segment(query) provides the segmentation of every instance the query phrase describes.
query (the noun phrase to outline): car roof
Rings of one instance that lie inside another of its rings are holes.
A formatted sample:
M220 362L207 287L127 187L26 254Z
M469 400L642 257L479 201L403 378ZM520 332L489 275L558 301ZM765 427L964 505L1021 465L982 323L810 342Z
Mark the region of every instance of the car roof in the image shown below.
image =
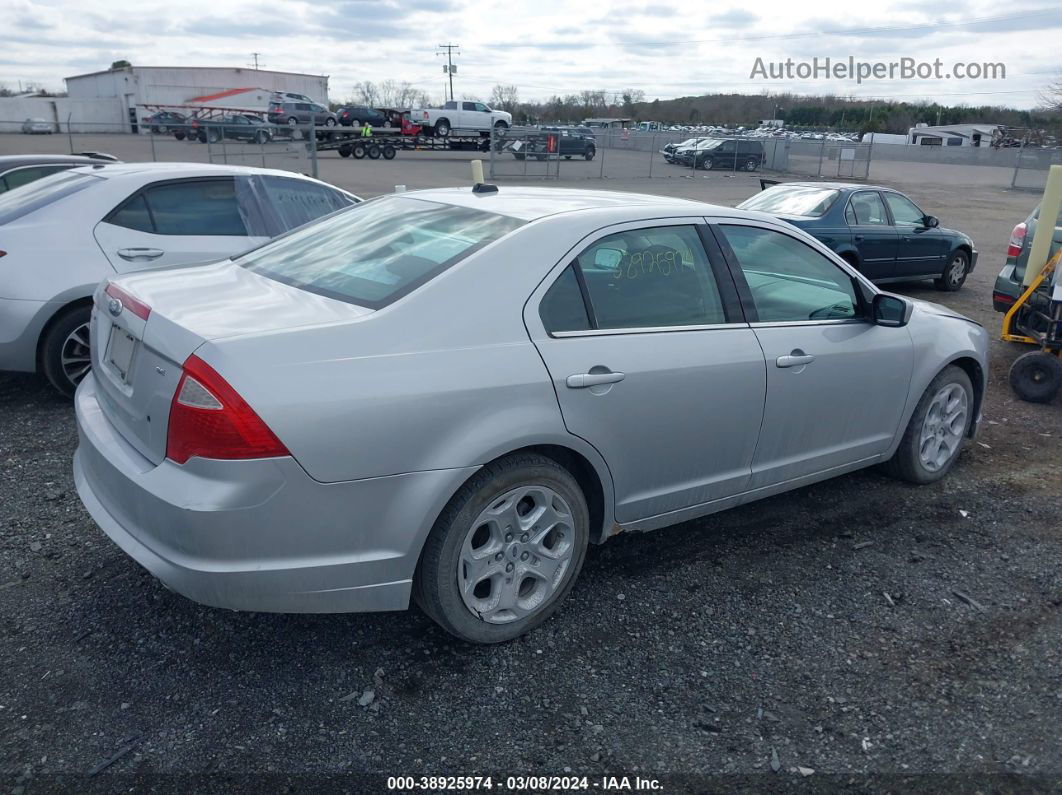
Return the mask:
M221 164L145 162L131 163L113 163L89 160L93 166L75 170L85 170L96 176L111 178L120 178L130 175L154 174L161 178L171 176L175 178L195 176L245 175L262 174L301 179L311 179L293 172L275 169Z
M661 215L702 215L746 217L760 217L761 214L713 205L698 201L630 192L557 188L503 187L496 192L475 193L469 188L446 188L411 191L401 195L457 206L473 208L530 221L554 215L593 210L641 207Z
M789 186L812 187L828 189L845 190L879 190L890 191L900 193L900 191L884 186L869 184L837 182L783 182L769 187Z
M83 155L57 154L36 154L32 155L0 155L0 171L15 167L33 165L77 163L91 164L110 163L114 161L98 159Z

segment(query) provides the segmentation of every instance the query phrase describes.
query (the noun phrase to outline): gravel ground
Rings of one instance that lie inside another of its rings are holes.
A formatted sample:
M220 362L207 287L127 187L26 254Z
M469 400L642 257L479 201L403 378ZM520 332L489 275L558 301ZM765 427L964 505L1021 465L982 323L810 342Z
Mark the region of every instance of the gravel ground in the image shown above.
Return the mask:
M0 375L0 773L10 791L188 787L190 774L213 774L199 788L322 789L321 776L368 772L392 774L587 774L593 787L603 775L663 776L667 791L737 788L968 789L1047 790L1062 786L1062 401L1040 407L1016 401L1006 384L1006 369L1020 349L996 342L983 431L945 482L920 488L897 483L871 469L653 534L621 536L591 550L580 581L561 614L528 638L499 647L475 648L451 640L420 613L322 616L243 614L201 607L165 589L98 532L77 499L69 468L77 437L69 405L29 376ZM946 296L918 284L899 291L949 304L998 330L988 297L1007 234L1036 198L1003 192L953 196L941 191L910 191L948 224L973 231L981 246L981 264L963 292ZM689 187L729 202L736 182L721 179Z

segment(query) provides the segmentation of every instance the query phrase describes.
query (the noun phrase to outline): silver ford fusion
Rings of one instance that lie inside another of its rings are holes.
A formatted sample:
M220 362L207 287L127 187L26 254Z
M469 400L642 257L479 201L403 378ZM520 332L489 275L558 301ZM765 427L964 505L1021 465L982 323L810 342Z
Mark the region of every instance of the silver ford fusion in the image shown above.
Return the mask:
M588 547L622 531L660 528L875 464L908 481L926 484L944 477L977 427L987 371L987 334L979 325L942 307L881 292L813 237L768 215L667 198L609 192L491 187L413 192L370 200L216 265L115 276L96 290L92 322L92 371L75 394L80 442L73 464L78 491L87 509L113 541L171 588L206 605L253 611L328 612L405 609L412 598L446 630L471 642L491 643L521 635L555 612L575 582Z

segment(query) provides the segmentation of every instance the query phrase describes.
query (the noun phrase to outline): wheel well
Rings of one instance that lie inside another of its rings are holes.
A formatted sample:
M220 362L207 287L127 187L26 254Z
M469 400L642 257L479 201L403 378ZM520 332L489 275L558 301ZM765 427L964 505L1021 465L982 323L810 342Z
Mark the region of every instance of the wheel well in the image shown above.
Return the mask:
M36 343L36 353L35 355L37 370L40 371L41 367L43 343L51 329L62 316L73 309L84 307L91 307L93 301L92 296L87 296L70 302L54 312L42 328Z
M582 455L568 448L558 445L543 444L524 447L511 451L492 460L497 460L522 453L533 453L551 459L564 468L576 479L587 501L590 523L590 543L601 543L609 536L604 525L604 494L602 484L592 464Z
M951 362L950 364L957 366L964 370L970 378L974 391L974 401L973 416L975 419L979 417L983 399L984 388L983 371L981 365L974 359L970 357L962 357ZM972 422L970 428L970 433L974 432L975 426Z
M965 252L968 256L972 258L972 250L970 246L964 243L957 246L956 251L961 251Z
M441 117L434 123L436 127L439 123L444 122L449 126L450 124L449 119L445 117Z

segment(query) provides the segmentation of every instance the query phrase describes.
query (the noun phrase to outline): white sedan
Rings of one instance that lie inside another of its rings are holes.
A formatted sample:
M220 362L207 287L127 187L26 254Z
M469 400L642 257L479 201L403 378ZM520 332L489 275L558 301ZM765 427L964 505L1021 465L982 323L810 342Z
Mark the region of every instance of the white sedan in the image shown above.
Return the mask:
M25 134L51 134L53 131L53 125L42 118L27 118L22 125L22 132Z
M90 166L67 170L0 195L0 263L5 277L0 281L0 370L41 371L55 388L69 396L89 370L89 322L94 288L102 279L131 271L202 263L237 254L282 233L357 202L358 198L333 186L289 172L259 168L181 163L139 163Z

